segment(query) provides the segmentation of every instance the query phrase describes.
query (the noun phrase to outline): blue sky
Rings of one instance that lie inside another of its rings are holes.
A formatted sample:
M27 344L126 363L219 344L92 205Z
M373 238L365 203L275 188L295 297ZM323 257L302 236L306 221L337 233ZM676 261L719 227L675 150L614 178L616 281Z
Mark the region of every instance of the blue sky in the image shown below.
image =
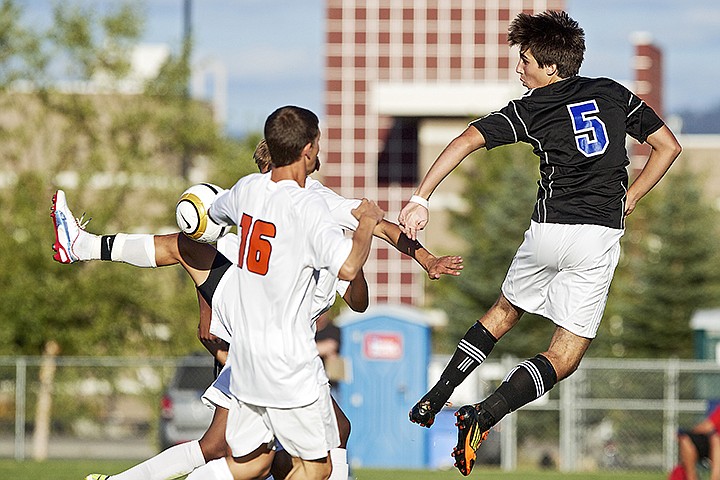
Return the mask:
M193 32L195 40L195 62L220 61L227 68L229 84L228 129L233 132L260 130L266 116L279 105L300 104L323 115L324 0L193 0ZM704 110L720 105L720 90L714 87L720 76L720 0L606 0L600 1L566 0L567 11L585 28L587 51L581 74L589 76L607 76L621 81L632 79L632 52L631 33L639 31L649 32L664 52L665 72L665 105L668 113L690 110ZM166 43L176 50L181 42L183 0L136 0L147 14L145 42ZM38 14L49 12L53 0L27 0L19 1ZM81 0L82 4L109 4L108 0Z

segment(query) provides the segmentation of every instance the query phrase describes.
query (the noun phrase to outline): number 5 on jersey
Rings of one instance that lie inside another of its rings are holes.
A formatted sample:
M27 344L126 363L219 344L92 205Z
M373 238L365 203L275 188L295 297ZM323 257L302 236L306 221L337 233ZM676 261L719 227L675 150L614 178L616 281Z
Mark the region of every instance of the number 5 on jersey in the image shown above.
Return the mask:
M600 111L594 99L580 103L567 105L573 125L577 149L587 157L598 155L604 153L609 143L605 124L597 115Z
M243 214L240 225L240 242L238 264L239 268L245 268L249 271L260 275L264 275L268 273L270 257L272 252L272 245L269 239L275 237L276 233L276 228L274 224L259 220L253 221L252 217L246 214Z

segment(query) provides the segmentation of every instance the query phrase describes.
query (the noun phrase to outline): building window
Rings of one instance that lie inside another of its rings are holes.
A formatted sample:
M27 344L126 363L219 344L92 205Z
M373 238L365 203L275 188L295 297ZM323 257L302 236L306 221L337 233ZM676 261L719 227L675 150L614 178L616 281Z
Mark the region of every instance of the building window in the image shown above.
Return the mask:
M378 185L382 186L398 183L411 186L416 185L418 178L417 170L418 162L418 118L394 118L391 128L385 132L383 146L378 158Z

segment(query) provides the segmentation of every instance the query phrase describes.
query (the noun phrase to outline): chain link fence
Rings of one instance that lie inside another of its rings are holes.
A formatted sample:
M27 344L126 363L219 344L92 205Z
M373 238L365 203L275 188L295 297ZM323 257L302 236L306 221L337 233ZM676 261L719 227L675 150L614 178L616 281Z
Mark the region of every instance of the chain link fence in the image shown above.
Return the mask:
M573 471L612 470L658 472L670 470L678 458L675 434L679 427L690 427L702 419L720 397L720 367L717 363L682 360L616 360L587 358L576 373L559 384L545 396L507 417L495 428L479 453L480 462L497 464L508 471L523 466ZM28 458L93 458L138 459L152 456L160 449L159 428L163 411L163 395L179 362L189 363L187 358L122 358L58 357L49 362L41 357L0 357L0 456L20 460ZM485 362L451 397L452 411L463 404L478 402L491 393L508 370L517 364L517 359L508 358L495 362ZM429 368L429 381L433 384L449 358L435 355ZM199 365L211 366L205 355L195 358Z
M720 400L720 365L714 362L683 360L623 360L586 358L576 372L541 398L503 419L491 432L488 445L496 454L485 461L496 462L507 470L524 467L556 468L562 471L625 470L654 472L669 471L677 461L676 433L679 427L689 428L701 420ZM454 410L462 404L476 403L492 393L507 372L518 363L517 359L507 358L497 363L485 363L450 397ZM450 357L435 357L430 373L433 383Z

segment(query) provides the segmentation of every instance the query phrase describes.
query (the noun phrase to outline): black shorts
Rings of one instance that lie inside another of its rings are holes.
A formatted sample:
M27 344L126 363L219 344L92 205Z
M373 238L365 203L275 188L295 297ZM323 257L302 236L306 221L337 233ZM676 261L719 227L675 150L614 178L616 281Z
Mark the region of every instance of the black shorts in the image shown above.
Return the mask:
M705 434L701 434L684 431L680 431L678 435L686 435L692 442L696 449L698 453L698 459L705 459L709 458L709 435Z
M198 286L197 289L211 307L212 305L212 298L220 280L222 277L232 264L227 258L218 251L212 265L211 270L207 278L203 284Z

